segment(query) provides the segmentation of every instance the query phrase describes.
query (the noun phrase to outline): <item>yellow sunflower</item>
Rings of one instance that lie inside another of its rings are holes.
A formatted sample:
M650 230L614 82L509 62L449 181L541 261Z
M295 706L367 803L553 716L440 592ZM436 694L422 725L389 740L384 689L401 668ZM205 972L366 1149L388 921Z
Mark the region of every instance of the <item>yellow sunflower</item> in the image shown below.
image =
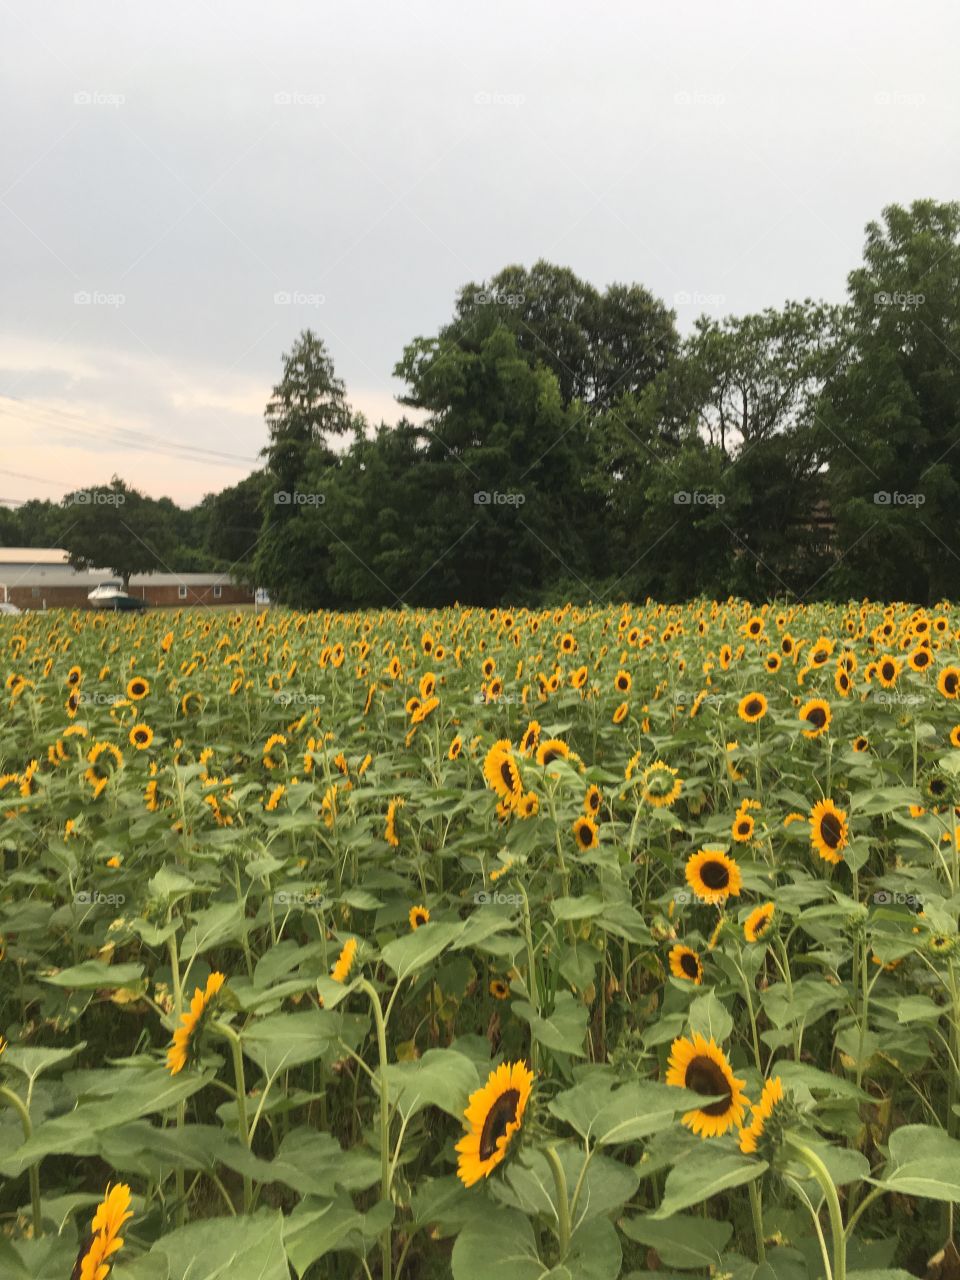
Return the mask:
M832 716L831 708L826 700L820 699L811 699L800 708L799 719L807 724L807 728L803 732L804 738L813 739L819 737L828 730Z
M417 905L410 909L408 917L410 928L415 931L430 921L430 913L428 907L421 905Z
M503 1001L509 998L510 992L509 984L501 978L493 978L489 984L489 989L490 993L495 999Z
M357 949L357 942L355 938L349 938L343 947L331 972L331 979L339 983L344 983L349 975L354 963Z
M832 799L824 799L817 803L809 815L810 831L810 841L822 859L833 864L841 862L841 852L848 843L848 833L847 814L835 806Z
M167 1052L167 1068L171 1074L176 1074L183 1070L194 1051L196 1039L200 1031L208 1009L225 982L225 975L220 972L214 972L209 975L205 988L196 987L188 1011L182 1015L180 1027L175 1030L172 1043Z
M703 967L699 956L695 951L681 944L677 944L670 950L668 959L671 972L678 979L690 981L697 985L702 984L703 972Z
M137 676L131 679L126 686L126 696L134 701L138 701L146 697L150 690L149 682L145 678Z
M483 767L483 773L488 785L508 807L517 802L523 793L521 776L508 739L502 739L495 743L487 753Z
M456 1146L458 1154L458 1176L467 1188L488 1176L504 1160L513 1137L521 1129L523 1117L531 1092L534 1076L523 1061L504 1063L491 1072L485 1085L471 1094L464 1115L466 1133Z
M778 1076L766 1081L763 1087L759 1104L751 1104L752 1119L750 1124L741 1129L739 1146L741 1151L746 1154L756 1153L758 1142L762 1137L768 1123L777 1107L783 1103L784 1095L781 1078Z
M691 1038L679 1037L672 1043L666 1079L668 1085L684 1088L714 1100L683 1114L682 1123L703 1138L722 1136L730 1129L741 1124L747 1103L744 1091L744 1081L735 1077L725 1055L712 1038L708 1041L696 1031Z
M946 666L939 672L937 679L937 688L941 695L950 700L956 700L960 695L960 668L953 666Z
M886 689L894 687L902 667L901 661L891 656L886 656L877 663L875 669L877 677L881 685Z
M751 911L744 923L743 929L746 941L752 944L764 938L771 928L776 909L774 902L767 902Z
M758 692L752 692L743 697L738 704L738 717L748 723L756 723L765 716L768 708L767 700L763 694Z
M106 1280L112 1265L110 1258L123 1247L124 1241L119 1233L123 1226L133 1215L130 1210L131 1192L127 1184L118 1184L112 1187L108 1183L105 1194L94 1215L91 1226L92 1238L89 1244L78 1259L78 1268L73 1273L80 1280Z
M722 851L703 849L689 856L686 864L685 877L692 890L707 903L721 905L731 896L739 896L742 886L742 876L737 862Z
M669 766L663 760L657 760L645 768L641 776L641 798L655 808L670 807L680 795L683 785L677 770Z
M151 727L145 724L140 724L131 729L128 740L133 747L138 750L146 750L151 744L154 737L154 732Z
M598 826L589 816L581 815L571 824L579 849L588 850L598 846Z
M547 765L558 759L570 759L572 753L567 744L558 739L548 739L539 745L536 752L536 761L538 765L543 766Z

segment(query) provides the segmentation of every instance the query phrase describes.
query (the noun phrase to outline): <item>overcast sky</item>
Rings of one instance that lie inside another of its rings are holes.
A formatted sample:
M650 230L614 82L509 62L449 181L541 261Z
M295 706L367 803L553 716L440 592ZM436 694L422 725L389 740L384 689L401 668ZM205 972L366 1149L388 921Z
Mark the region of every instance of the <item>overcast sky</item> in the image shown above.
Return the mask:
M262 409L297 331L309 325L326 340L352 405L376 421L400 417L393 367L411 337L433 333L450 315L459 285L543 256L596 283L641 282L674 306L682 329L700 312L741 313L799 297L843 298L846 273L860 261L864 224L890 202L958 197L960 8L954 0L819 0L775 5L766 0L487 1L481 5L425 0L132 3L128 0L0 0L0 263L0 498L50 497L118 475L146 492L188 504L247 475L265 441Z

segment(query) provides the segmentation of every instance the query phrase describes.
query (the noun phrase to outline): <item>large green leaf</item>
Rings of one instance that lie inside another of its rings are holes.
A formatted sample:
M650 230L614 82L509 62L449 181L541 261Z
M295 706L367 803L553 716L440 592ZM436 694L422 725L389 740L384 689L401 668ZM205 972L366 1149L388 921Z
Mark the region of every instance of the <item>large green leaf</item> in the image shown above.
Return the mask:
M911 1195L951 1202L960 1202L960 1141L949 1136L941 1129L924 1125L901 1126L890 1135L887 1166L877 1184L904 1195Z
M655 1219L648 1216L625 1219L620 1224L623 1231L632 1240L655 1249L664 1264L681 1269L712 1268L721 1266L721 1254L733 1232L732 1224L698 1216L679 1214L666 1220Z
M656 1218L667 1218L682 1210L704 1202L720 1192L755 1180L768 1168L767 1164L734 1154L712 1151L705 1142L702 1151L695 1156L688 1156L670 1170L666 1180L663 1199L659 1208L652 1216Z
M512 1006L512 1012L529 1023L534 1037L539 1043L552 1050L580 1057L585 1056L584 1042L589 1011L568 992L562 991L557 996L553 1013L549 1018L541 1017L530 1003L523 1001L515 1001Z
M602 1146L630 1142L671 1125L677 1112L694 1104L696 1097L683 1090L652 1082L636 1082L621 1084L592 1071L582 1082L558 1095L549 1104L550 1111L559 1119L572 1126L580 1135L594 1144Z
M124 964L110 965L98 960L90 960L41 979L45 982L55 986L76 990L112 989L134 985L143 973L143 965L135 964Z
M465 926L459 923L430 923L387 944L382 950L382 958L401 981L420 970L439 956L460 934Z
M455 1118L461 1118L470 1094L479 1087L480 1081L476 1067L470 1059L452 1049L431 1049L418 1060L388 1064L386 1071L392 1099L404 1114L411 1115L428 1106L436 1106Z
M471 1223L458 1235L452 1254L452 1280L540 1280L547 1272L538 1255L536 1240L529 1219L521 1212L508 1208L499 1208L487 1223Z
M148 1257L154 1266L153 1271L131 1264L127 1270L118 1263L111 1280L186 1280L280 1280L289 1280L289 1270L283 1244L283 1215L278 1211L262 1210L249 1217L210 1218L195 1222L164 1235L154 1244ZM156 1269L156 1261L166 1265L166 1271Z

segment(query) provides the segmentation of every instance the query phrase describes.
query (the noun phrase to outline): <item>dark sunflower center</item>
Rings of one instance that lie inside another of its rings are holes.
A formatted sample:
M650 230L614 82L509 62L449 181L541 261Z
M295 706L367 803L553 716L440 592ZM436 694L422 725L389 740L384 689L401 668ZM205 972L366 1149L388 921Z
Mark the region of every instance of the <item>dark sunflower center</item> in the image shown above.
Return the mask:
M724 863L717 861L708 861L700 868L700 877L710 890L722 890L728 886L730 879L730 872Z
M747 835L750 833L752 824L750 820L743 820L738 823L737 830L739 835Z
M712 1096L721 1095L720 1100L701 1108L705 1115L720 1116L726 1114L731 1098L731 1089L726 1077L717 1063L705 1056L696 1056L688 1065L685 1076L685 1087L703 1096Z
M578 837L581 844L585 847L589 847L592 841L592 833L590 828L585 822L578 827Z
M680 960L681 967L688 978L694 979L699 976L699 965L696 957L689 953L684 953Z
M823 843L831 849L836 849L840 843L842 832L842 826L838 817L832 813L827 813L821 818L820 833Z
M520 1097L519 1092L515 1089L509 1089L499 1096L490 1109L484 1122L479 1144L479 1155L481 1160L488 1160L496 1153L498 1141L506 1134L508 1125L515 1120Z
M559 757L560 753L557 750L551 749L544 753L543 760L543 764L548 764Z
M958 683L958 677L956 673L951 672L945 677L944 686L949 694L953 694L957 691Z
M826 711L821 707L813 707L807 713L806 718L809 724L818 729L823 727L826 722Z
M922 651L915 656L915 664L920 667L926 666L929 661L929 656L923 651Z
M946 783L941 779L933 779L930 784L929 789L932 795L938 796L943 795L946 790Z
M750 716L758 716L762 709L762 703L757 699L750 699L746 705L746 713Z
M881 670L884 678L889 680L893 678L895 674L895 669L891 663L884 663Z
M511 763L506 759L501 765L500 771L503 782L507 789L511 791L515 788L515 781L513 769Z

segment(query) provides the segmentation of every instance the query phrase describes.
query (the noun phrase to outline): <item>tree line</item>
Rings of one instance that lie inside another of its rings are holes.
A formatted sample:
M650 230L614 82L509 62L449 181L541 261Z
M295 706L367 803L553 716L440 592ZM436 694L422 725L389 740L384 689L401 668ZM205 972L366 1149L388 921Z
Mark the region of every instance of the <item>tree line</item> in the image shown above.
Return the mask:
M125 495L122 502L70 506L34 502L0 516L0 541L52 546L59 529L75 563L107 564L121 572L143 571L153 550L168 569L227 568L297 608L549 602L736 595L801 599L871 597L931 603L960 593L960 205L926 200L889 208L867 227L862 263L848 275L846 300L837 306L807 299L742 317L700 318L686 335L677 331L675 312L641 285L614 285L601 292L565 268L542 261L461 288L449 324L407 345L394 371L407 388L401 402L411 411L394 426L372 426L352 409L322 339L306 330L286 355L265 414L268 436L262 469L188 511L140 496L116 479L103 490Z

